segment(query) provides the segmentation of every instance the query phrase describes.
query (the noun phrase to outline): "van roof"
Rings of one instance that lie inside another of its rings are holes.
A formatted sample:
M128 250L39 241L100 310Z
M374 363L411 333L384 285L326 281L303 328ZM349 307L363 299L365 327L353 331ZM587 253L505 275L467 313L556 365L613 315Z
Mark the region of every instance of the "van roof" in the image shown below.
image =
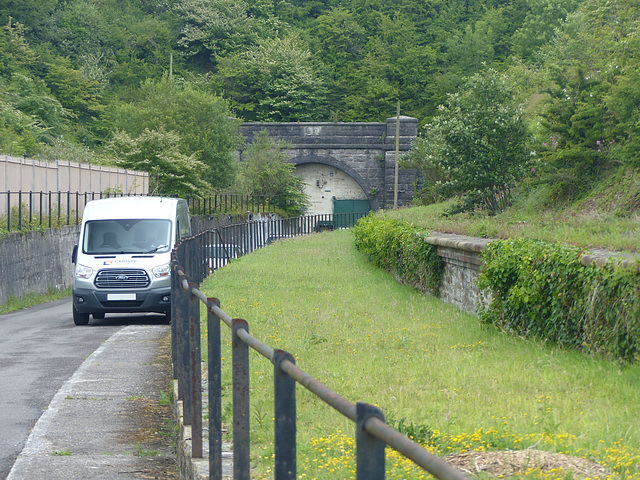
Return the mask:
M153 197L132 196L128 197L116 197L90 201L85 206L82 220L109 219L146 218L172 219L175 218L176 206L180 199L163 197Z

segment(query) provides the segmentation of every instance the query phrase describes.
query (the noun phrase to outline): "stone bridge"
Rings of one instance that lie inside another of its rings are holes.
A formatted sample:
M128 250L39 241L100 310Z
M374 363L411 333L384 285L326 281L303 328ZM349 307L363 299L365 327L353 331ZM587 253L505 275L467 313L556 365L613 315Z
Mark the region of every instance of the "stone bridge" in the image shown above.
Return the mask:
M306 191L311 200L310 214L333 213L337 202L353 202L358 205L355 211L360 211L364 205L373 210L394 205L396 116L383 123L331 123L327 122L291 123L242 123L240 132L249 144L257 131L266 130L271 138L283 140L292 147L284 151L290 161L296 165L296 173L306 184ZM398 183L398 205L408 204L413 199L414 183L419 179L416 171L400 169ZM417 119L410 117L400 116L399 121L399 155L407 152L417 134ZM238 152L241 160L243 151Z

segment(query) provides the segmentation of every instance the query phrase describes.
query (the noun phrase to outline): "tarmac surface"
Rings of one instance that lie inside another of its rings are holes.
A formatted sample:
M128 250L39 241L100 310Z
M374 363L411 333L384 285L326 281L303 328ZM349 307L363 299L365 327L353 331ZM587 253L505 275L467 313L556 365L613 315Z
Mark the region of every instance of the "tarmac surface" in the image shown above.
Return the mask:
M6 480L63 479L67 480L108 479L178 479L177 463L173 438L173 424L169 399L172 392L170 366L170 327L166 325L129 325L119 330L90 355L70 379L65 382L35 425Z

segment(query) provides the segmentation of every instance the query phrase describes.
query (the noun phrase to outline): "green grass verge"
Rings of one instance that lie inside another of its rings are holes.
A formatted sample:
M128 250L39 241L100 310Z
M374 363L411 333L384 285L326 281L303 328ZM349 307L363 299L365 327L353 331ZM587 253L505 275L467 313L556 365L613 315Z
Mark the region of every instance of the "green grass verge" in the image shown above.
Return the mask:
M637 217L618 217L613 214L602 213L565 211L544 211L530 212L526 210L511 209L491 218L485 215L464 213L451 216L443 216L444 211L451 206L453 202L444 202L434 205L387 210L386 214L390 217L424 227L433 232L453 233L484 238L514 238L521 237L581 247L588 249L606 249L625 252L638 253L640 246L640 223Z
M39 304L57 300L71 296L71 286L63 290L50 289L47 294L28 294L20 298L14 296L10 296L6 303L0 304L0 314L3 314L31 307Z
M223 308L231 317L247 319L251 334L271 347L284 349L294 355L298 366L350 401L364 401L382 407L389 421L439 455L469 450L539 449L595 459L611 469L612 477L640 479L640 419L637 400L640 396L640 365L622 367L598 358L502 334L491 328L482 327L478 319L395 281L391 275L367 263L355 249L352 231L336 231L282 241L237 260L216 272L201 286L206 295L220 298ZM298 478L337 479L355 478L355 425L298 385ZM255 466L254 478L273 478L273 384L271 363L253 351L251 357L252 460ZM231 372L230 331L223 327L223 407L225 424L231 428ZM387 479L424 478L423 473L390 451L387 460ZM574 478L567 475L530 470L528 478Z

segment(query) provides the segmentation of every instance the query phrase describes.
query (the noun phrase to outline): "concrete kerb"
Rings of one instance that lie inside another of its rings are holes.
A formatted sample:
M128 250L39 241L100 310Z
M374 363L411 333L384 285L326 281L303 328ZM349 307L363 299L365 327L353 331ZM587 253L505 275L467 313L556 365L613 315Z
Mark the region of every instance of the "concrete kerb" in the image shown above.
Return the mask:
M180 478L184 480L209 480L209 461L208 422L203 422L203 458L194 458L192 455L192 431L191 426L184 424L183 401L178 399L178 384L176 379L173 383L173 415L177 430L176 437L176 454L178 458L178 463ZM222 475L223 480L233 480L233 462L231 449L232 445L227 442L223 442L222 463ZM207 382L203 374L203 396L202 403L204 413L208 408ZM206 371L205 367L202 371Z
M44 478L51 480L83 480L88 478L106 480L139 478L146 475L150 478L176 478L176 453L169 439L162 434L161 429L169 413L161 405L162 393L169 376L163 348L169 332L165 325L129 325L117 331L89 356L57 392L31 431L8 476L9 480ZM139 451L153 451L154 455L140 455Z

